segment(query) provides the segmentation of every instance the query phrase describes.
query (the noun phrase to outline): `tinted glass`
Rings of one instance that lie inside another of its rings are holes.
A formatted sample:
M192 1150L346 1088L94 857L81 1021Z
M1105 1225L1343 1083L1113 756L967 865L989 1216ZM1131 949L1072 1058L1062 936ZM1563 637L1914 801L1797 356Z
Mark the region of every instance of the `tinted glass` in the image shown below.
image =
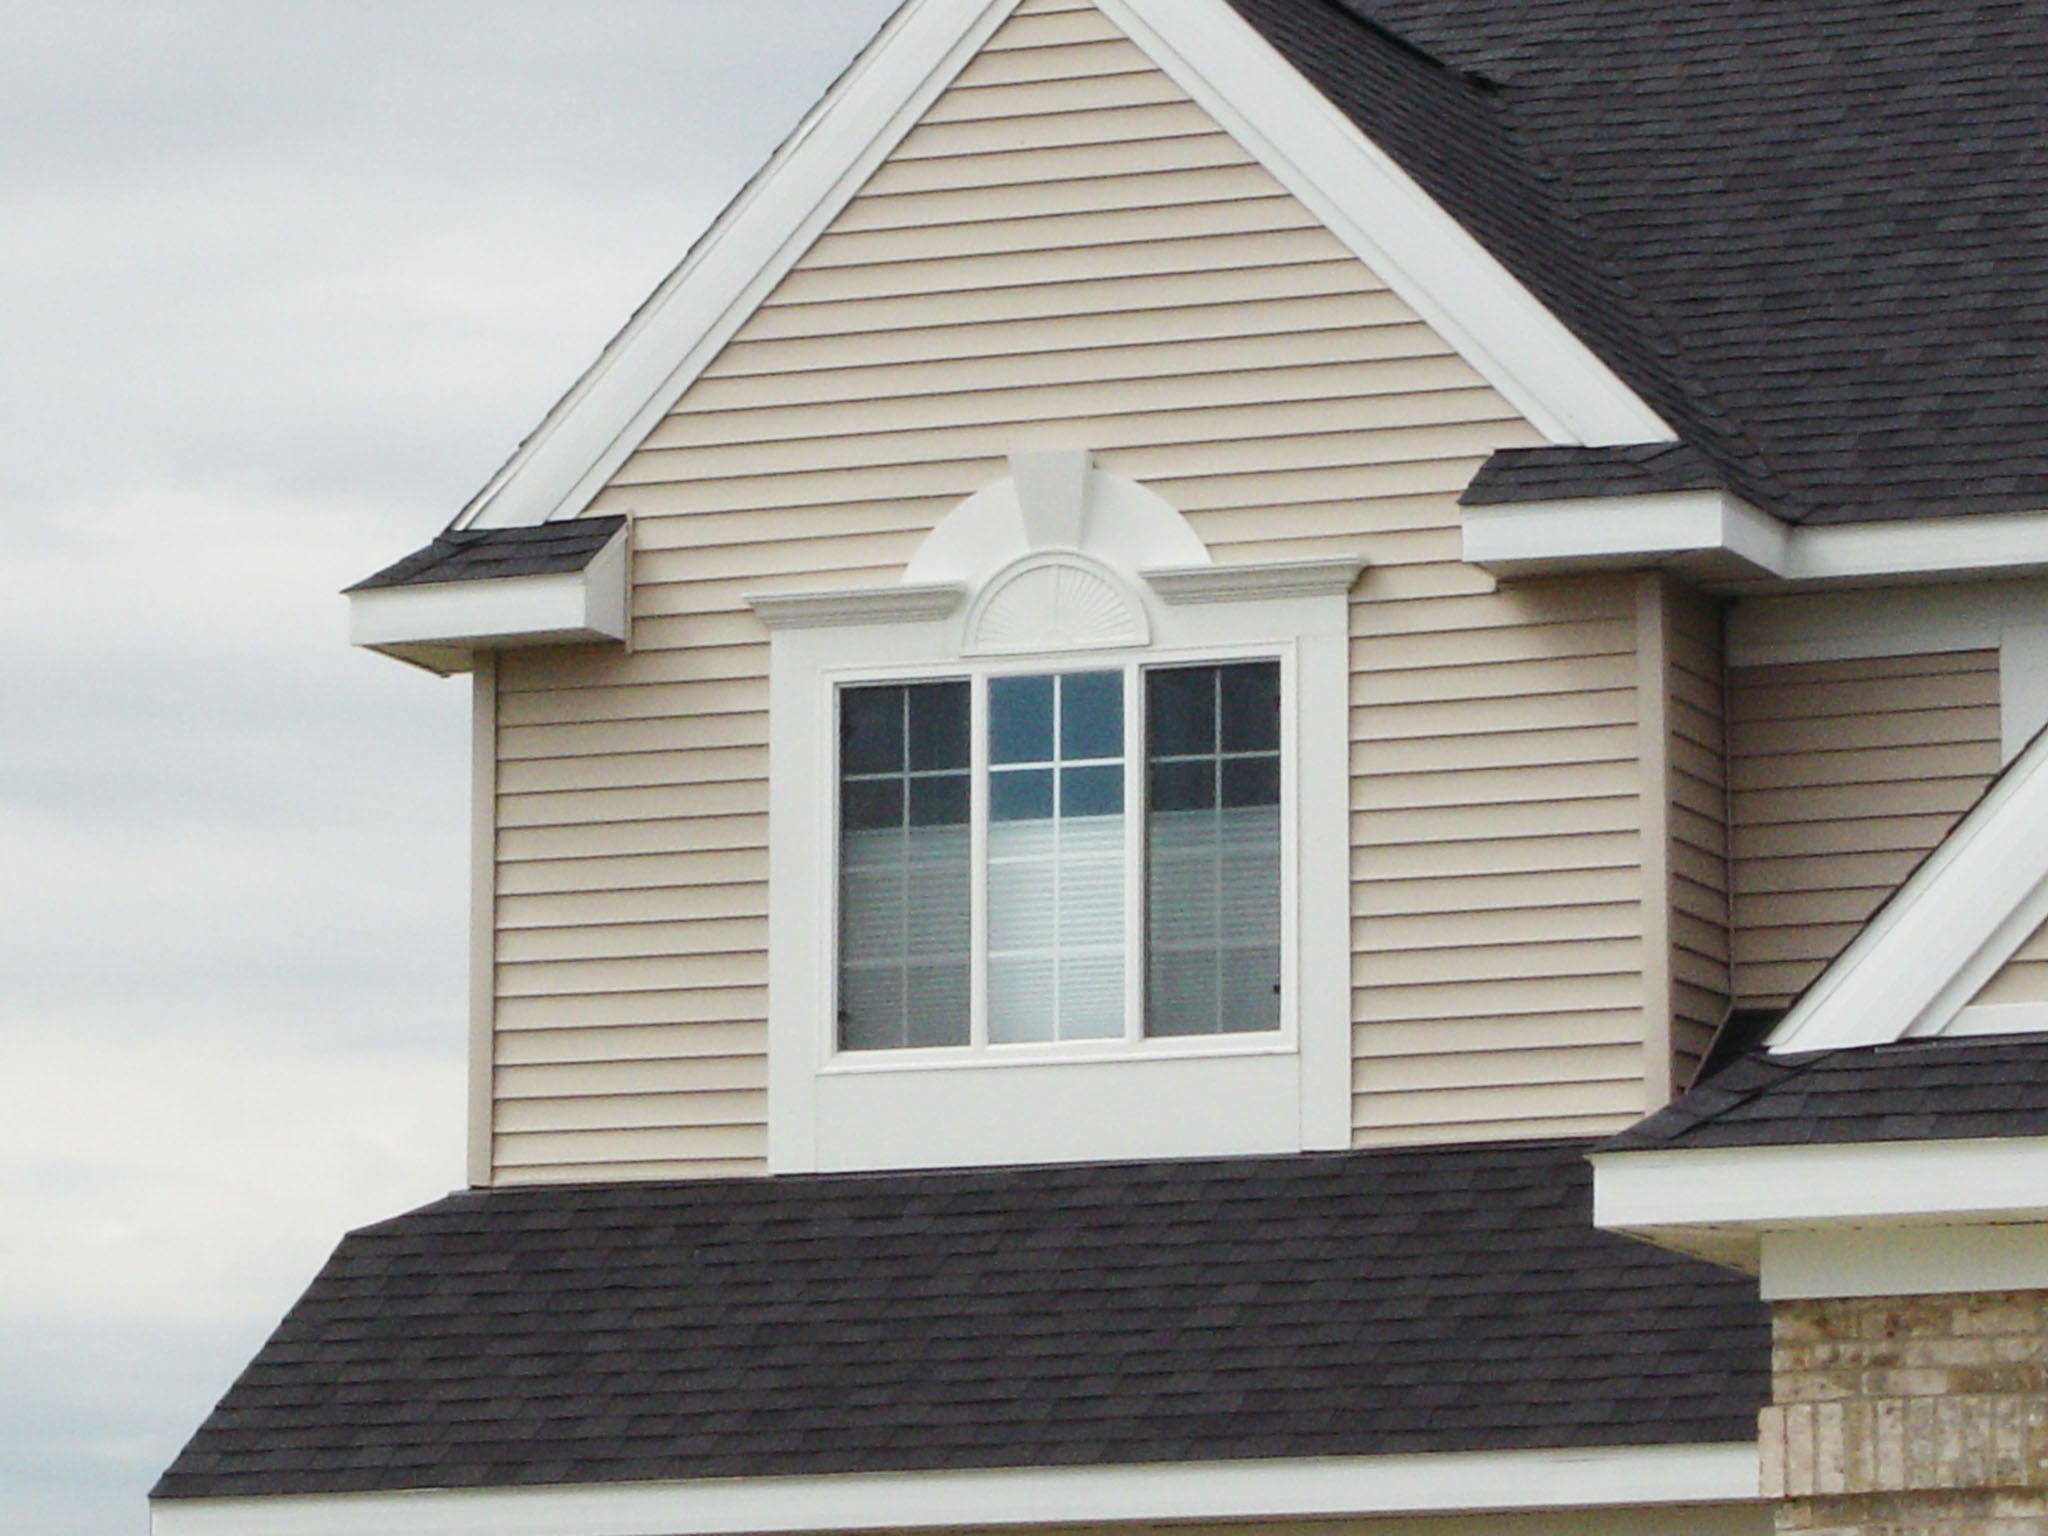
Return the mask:
M1278 751L1280 744L1280 687L1278 663L1271 662L1228 665L1219 669L1221 745L1225 753Z
M992 772L989 782L989 817L993 821L1048 819L1053 815L1053 772L1049 768Z
M846 775L896 772L903 767L903 725L905 690L899 687L865 687L844 689L840 696L841 772Z
M909 767L914 771L965 769L969 761L969 684L962 682L921 685L908 690Z
M1156 669L1147 673L1147 754L1153 758L1214 753L1216 748L1215 725L1215 668Z
M1123 809L1123 771L1120 765L1064 769L1061 774L1060 811L1064 817L1090 817L1117 814Z
M1064 760L1121 758L1123 751L1123 676L1118 672L1069 674L1060 678L1060 755Z

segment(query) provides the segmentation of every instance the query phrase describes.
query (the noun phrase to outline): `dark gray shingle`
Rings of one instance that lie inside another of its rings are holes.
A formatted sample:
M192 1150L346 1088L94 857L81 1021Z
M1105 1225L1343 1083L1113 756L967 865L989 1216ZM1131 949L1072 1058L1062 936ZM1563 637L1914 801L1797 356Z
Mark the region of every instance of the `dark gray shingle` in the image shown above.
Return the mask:
M163 1478L159 1498L906 1470L1747 1441L1766 1387L1766 1320L1749 1281L1591 1228L1584 1143L1544 1143L1279 1158L597 1186L468 1193L350 1236Z
M625 517L613 514L521 527L445 531L424 547L346 589L351 592L396 587L566 573L583 570L625 524Z

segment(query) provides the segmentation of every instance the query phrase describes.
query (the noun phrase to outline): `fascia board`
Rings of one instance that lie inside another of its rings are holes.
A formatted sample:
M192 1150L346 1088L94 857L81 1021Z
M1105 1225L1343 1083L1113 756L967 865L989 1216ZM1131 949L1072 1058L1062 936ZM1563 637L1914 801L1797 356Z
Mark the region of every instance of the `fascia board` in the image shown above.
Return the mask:
M1015 6L1019 0L908 0L854 63L507 463L455 520L458 527L522 526L576 514L587 504L859 188Z
M1656 1238L1665 1232L1731 1228L1751 1235L1832 1225L1947 1225L2048 1220L2048 1138L1995 1139L1726 1148L1682 1148L1594 1155L1594 1226Z
M153 1501L152 1536L656 1536L964 1528L1002 1528L1059 1524L1380 1516L1755 1503L1759 1485L1758 1449L1747 1443L1685 1446L898 1474L867 1474L562 1488Z
M1605 446L1673 439L1673 430L1484 246L1320 92L1225 0L1097 0L1100 7L1139 46L1552 443Z
M1786 562L1790 529L1767 514L1720 492L1697 491L1616 497L1593 497L1463 508L1461 517L1464 560L1499 576L1522 575L1552 570L1664 564L1687 560L1713 562L1716 574L1731 577L1778 576Z
M1770 1051L1784 1053L1873 1045L1944 1033L1987 981L2048 917L2048 733L2042 734L2017 757L1994 785L1799 999L1766 1041Z
M1798 528L1784 576L1787 580L1825 582L1900 576L1958 576L1981 573L2017 574L2048 568L2048 513L2019 513L2007 515L1909 519L1896 522Z

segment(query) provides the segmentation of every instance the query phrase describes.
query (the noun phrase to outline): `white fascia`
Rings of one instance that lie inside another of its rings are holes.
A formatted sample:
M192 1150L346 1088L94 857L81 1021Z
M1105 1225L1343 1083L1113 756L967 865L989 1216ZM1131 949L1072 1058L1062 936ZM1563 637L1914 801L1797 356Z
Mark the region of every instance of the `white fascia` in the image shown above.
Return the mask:
M1920 1242L1931 1241L1945 1229L2048 1223L2048 1137L1835 1145L1676 1149L1594 1154L1594 1224L1754 1271L1779 1235L1917 1228Z
M1709 584L1749 591L1781 586L2026 574L2048 568L2048 514L1914 519L1887 523L1814 527L1789 525L1721 491L1690 491L1637 496L1595 497L1463 508L1463 559L1501 577L1665 565Z
M1962 1017L1970 1002L2048 916L2048 733L2035 739L1803 995L1767 1039L1768 1049L1779 1054L1891 1043L1908 1038L1970 1032L1970 1020Z
M575 515L590 501L998 27L1019 0L908 0L512 457L456 519L455 527L523 526Z
M1749 579L1779 575L1786 565L1792 528L1721 491L1699 491L1651 495L1586 498L1463 508L1461 517L1464 560L1497 576L1510 577L1563 571L1672 565L1707 579Z
M455 523L460 527L519 526L574 515L584 508L1012 11L1018 0L910 0ZM1101 0L1102 10L1554 444L1608 445L1670 440L1673 431L1484 247L1320 93L1223 0Z
M1758 1500L1759 1459L1753 1444L1719 1444L1646 1448L827 1476L533 1489L154 1501L152 1536L719 1536L880 1529L896 1531L1207 1520L1250 1520L1749 1504Z
M376 588L349 592L350 642L443 672L468 670L475 650L507 647L623 641L628 634L627 531L623 528L580 571Z
M1097 0L1099 8L1527 419L1550 443L1601 446L1672 440L1673 430L1495 257L1224 0Z

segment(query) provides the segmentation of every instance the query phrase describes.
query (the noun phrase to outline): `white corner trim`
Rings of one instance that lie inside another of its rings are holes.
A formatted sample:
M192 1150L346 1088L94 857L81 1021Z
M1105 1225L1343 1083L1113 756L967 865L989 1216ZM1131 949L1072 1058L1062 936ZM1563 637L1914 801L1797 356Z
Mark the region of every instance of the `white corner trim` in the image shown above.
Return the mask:
M621 529L581 571L367 589L348 593L351 644L413 658L407 652L450 656L467 666L466 654L476 649L625 640L628 630L626 529Z
M455 520L458 527L519 526L574 514L587 504L726 342L1015 7L1019 0L908 0L506 464Z
M152 1501L152 1536L657 1536L1015 1527L1136 1521L1248 1520L1622 1508L1758 1502L1760 1468L1754 1444L1571 1450L775 1478L529 1489Z
M1594 1226L1648 1236L1688 1229L1743 1231L1752 1247L1760 1231L1851 1225L1947 1225L2048 1221L2048 1137L1727 1148L1687 1148L1594 1154Z
M2048 734L2029 746L1800 998L1767 1039L1768 1049L1779 1053L1871 1045L1944 1033L1989 980L2048 917Z
M785 594L752 594L741 598L771 631L794 629L940 620L949 616L965 601L965 588L956 584L906 584L885 587Z
M1985 517L1932 518L1847 526L1793 526L1719 491L1688 491L1636 496L1594 497L1463 508L1463 559L1503 578L1575 570L1664 565L1706 582L1742 587L1984 575L2019 575L2048 569L2048 513Z
M1668 440L1672 429L1470 233L1304 77L1224 0L1097 0L1100 6L1138 45L1552 443L1602 446Z
M1760 1289L1764 1301L1831 1297L1926 1295L2048 1289L2048 1224L1988 1223L1974 1226L1859 1227L1817 1231L1765 1232L1761 1240Z
M1349 558L1165 568L1142 571L1142 576L1162 600L1173 606L1277 597L1316 596L1348 593L1368 566L1366 560Z

